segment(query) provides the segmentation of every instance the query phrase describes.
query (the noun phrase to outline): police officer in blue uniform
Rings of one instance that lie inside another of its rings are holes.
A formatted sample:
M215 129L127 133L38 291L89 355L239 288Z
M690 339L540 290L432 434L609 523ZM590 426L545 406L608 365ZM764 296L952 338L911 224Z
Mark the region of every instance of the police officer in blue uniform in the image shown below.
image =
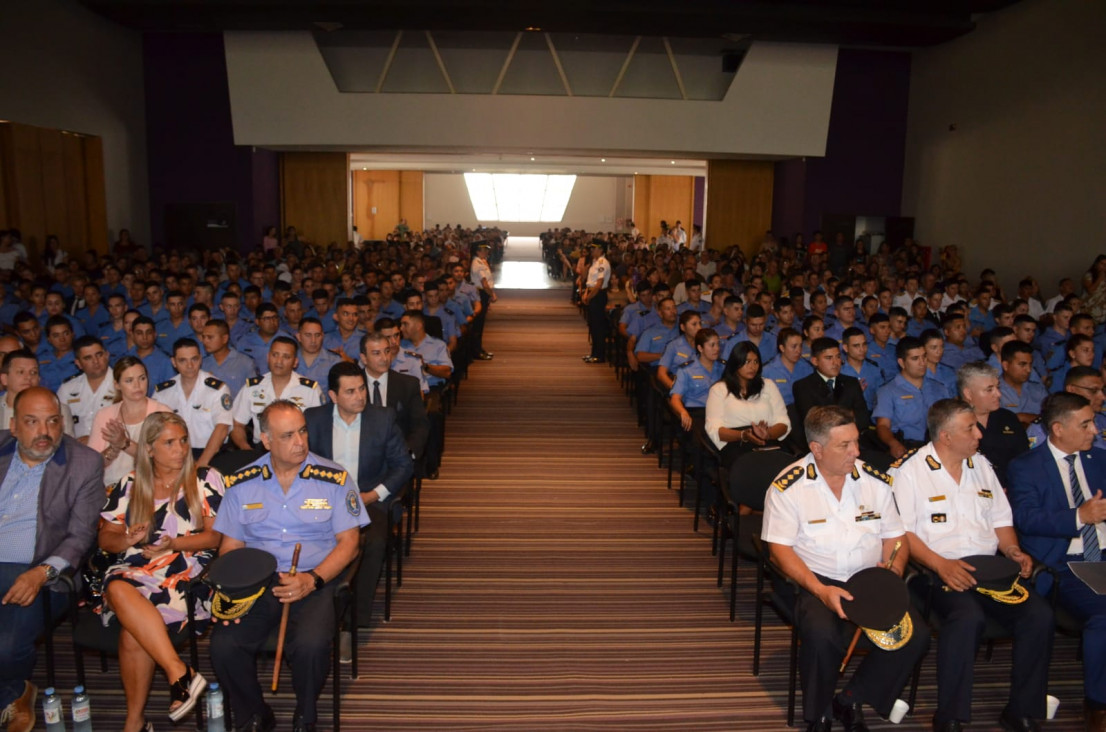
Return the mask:
M884 382L882 372L876 362L867 358L868 343L861 329L853 327L844 330L842 339L844 355L840 372L858 379L869 410L873 409L877 392Z
M202 364L202 369L227 384L233 398L245 385L248 379L258 375L258 370L252 358L229 347L229 331L226 321L214 318L206 323L201 334L202 341L206 355Z
M928 409L936 402L947 397L944 388L935 381L925 379L926 364L924 346L919 339L908 336L899 341L897 348L897 358L901 370L899 375L878 390L872 417L876 424L877 436L889 449L893 458L898 459L910 449L923 445L926 441Z
M223 534L220 555L245 547L260 548L276 557L280 579L257 599L248 613L235 622L216 626L211 639L212 664L224 687L237 723L250 732L273 730L276 726L274 714L265 702L257 676L256 656L280 621L283 607L290 604L285 649L298 706L292 723L293 732L312 732L316 729L317 699L327 677L334 627L333 598L339 576L357 554L361 529L370 522L356 483L340 466L309 452L306 421L296 404L280 399L269 405L260 416L262 443L270 452L240 471L225 477L226 493L215 527ZM296 575L290 572L295 544L302 544Z
M793 383L813 373L814 369L809 360L801 357L802 335L793 329L784 327L777 336L777 355L763 367L762 377L775 383L786 405L794 404Z

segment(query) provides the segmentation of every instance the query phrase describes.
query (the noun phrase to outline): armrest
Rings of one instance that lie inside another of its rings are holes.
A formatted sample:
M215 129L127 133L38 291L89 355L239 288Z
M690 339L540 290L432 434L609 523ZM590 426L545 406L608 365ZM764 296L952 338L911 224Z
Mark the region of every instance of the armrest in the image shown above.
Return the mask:
M751 537L754 548L761 559L760 563L764 570L774 578L774 580L782 582L788 586L797 594L800 589L798 583L783 572L781 568L772 561L769 550L766 545L758 534Z

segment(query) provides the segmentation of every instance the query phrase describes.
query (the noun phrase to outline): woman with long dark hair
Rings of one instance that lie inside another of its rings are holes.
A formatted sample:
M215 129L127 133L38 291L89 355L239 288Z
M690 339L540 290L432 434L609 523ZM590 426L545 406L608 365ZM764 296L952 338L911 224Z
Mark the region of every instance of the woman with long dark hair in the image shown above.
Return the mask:
M733 349L727 362L721 381L713 386L708 395L705 414L705 429L714 444L721 450L724 464L729 465L740 455L754 448L778 444L790 431L791 425L783 398L774 382L762 378L760 355L756 345L748 341L742 341Z

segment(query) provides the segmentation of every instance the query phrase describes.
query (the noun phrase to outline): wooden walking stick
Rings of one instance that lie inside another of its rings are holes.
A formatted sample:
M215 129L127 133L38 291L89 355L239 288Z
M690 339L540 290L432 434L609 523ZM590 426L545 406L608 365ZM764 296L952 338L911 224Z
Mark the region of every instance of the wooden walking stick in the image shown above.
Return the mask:
M292 603L285 603L283 609L277 638L276 655L273 672L271 688L273 692L277 691L282 660L283 651L290 609ZM302 545L298 542L295 546L289 573L290 577L296 575L298 561Z
M850 661L862 633L862 628L857 627L839 670L839 674L844 673L845 669ZM894 546L888 560L884 565L888 569L892 569L897 555L903 542L897 541Z

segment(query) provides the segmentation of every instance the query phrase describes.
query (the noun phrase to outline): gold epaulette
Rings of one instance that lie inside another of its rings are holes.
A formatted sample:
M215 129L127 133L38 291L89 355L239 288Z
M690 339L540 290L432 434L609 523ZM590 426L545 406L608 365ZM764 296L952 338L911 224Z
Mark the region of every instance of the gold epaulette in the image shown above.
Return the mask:
M899 468L909 459L919 451L922 447L918 447L910 450L905 453L898 459L893 462L890 466L893 470Z
M340 486L344 486L347 479L348 473L344 470L308 464L300 474L301 478L319 480L332 483Z
M772 484L778 491L784 491L798 480L804 476L806 470L801 466L795 466L785 474L776 479Z
M863 471L869 474L890 486L893 485L893 478L890 476L874 468L866 463L863 463Z
M272 473L267 465L251 465L237 472L224 477L224 487L229 488L239 483L247 481L255 478L261 476L267 479L271 477Z

